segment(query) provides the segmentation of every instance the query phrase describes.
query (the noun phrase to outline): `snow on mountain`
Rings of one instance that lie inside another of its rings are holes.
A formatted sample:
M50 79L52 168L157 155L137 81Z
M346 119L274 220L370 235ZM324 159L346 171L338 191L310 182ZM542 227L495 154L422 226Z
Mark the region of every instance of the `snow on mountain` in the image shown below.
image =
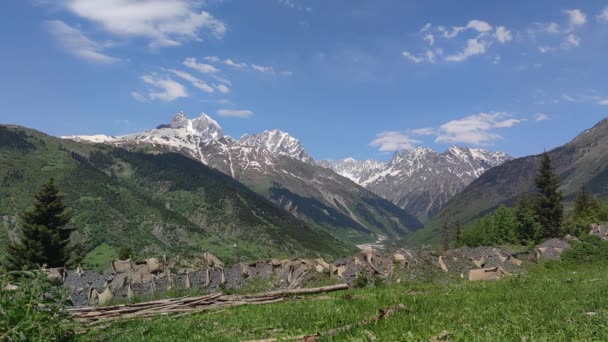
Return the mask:
M373 161L357 161L351 158L335 162L319 160L318 164L330 168L345 177L349 178L380 196L391 201L397 205L422 218L426 218L435 213L450 199L486 171L513 158L501 152L493 152L482 149L475 149L452 146L447 150L440 154L428 148L419 147L413 150L395 153L391 160L385 164Z
M110 143L115 141L120 140L120 139L114 136L110 136L99 134L97 135L81 136L77 135L69 136L63 136L60 138L64 139L73 140L79 142L102 143Z
M261 146L272 152L300 160L307 163L313 163L313 160L300 144L299 140L291 136L287 133L275 129L270 131L265 131L259 134L251 134L253 135L245 134L239 139L238 143L244 146Z
M353 181L358 184L362 184L364 180L368 179L372 176L380 171L385 165L384 163L373 160L359 161L349 157L338 161L326 160L318 161L317 164L323 167L331 169L337 173Z
M140 133L116 137L96 136L73 136L64 138L97 143L101 142L130 149L142 149L149 152L175 152L191 157L230 176L263 195L298 217L313 223L336 234L343 234L347 238L359 241L368 239L375 234L402 236L410 229L420 228L420 221L369 191L339 176L331 170L316 165L297 139L284 132L278 130L266 131L258 134L244 135L239 141L226 136L217 122L202 112L197 118L189 119L180 111L169 123ZM368 221L369 216L376 219L372 222Z

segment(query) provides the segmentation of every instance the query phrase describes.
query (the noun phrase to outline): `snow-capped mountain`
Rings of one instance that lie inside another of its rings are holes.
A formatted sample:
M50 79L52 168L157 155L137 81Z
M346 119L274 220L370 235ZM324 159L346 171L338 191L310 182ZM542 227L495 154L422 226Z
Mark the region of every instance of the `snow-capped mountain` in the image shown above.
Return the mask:
M259 134L251 134L253 135L246 134L241 137L238 142L244 146L261 146L272 152L300 160L309 163L313 163L313 160L300 144L299 140L291 136L287 133L275 129L270 131L265 131Z
M365 241L378 234L393 236L402 236L422 225L418 220L388 201L359 186L328 169L317 165L296 138L278 130L266 131L259 134L244 135L240 140L225 136L220 124L202 112L197 118L189 119L180 111L169 123L144 132L122 136L72 136L63 138L84 142L104 143L147 152L175 152L188 156L231 176L290 212L294 215L334 234L355 241Z
M359 161L350 157L344 159L335 161L333 160L322 160L317 162L318 165L334 170L337 173L353 181L358 184L362 184L366 180L370 178L379 172L384 168L385 164L379 161L371 160Z
M395 154L387 164L371 161L359 162L350 158L337 162L330 162L320 161L319 165L331 168L338 173L353 180L378 195L394 203L421 218L427 218L435 213L450 199L486 171L513 158L501 152L493 152L482 149L465 148L453 146L440 154L428 148L419 147L411 151L403 151Z

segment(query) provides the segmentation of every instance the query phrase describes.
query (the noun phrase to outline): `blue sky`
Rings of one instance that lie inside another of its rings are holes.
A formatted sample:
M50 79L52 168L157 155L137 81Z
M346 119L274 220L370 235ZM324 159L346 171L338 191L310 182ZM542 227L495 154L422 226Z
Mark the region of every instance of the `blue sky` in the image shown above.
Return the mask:
M477 146L522 156L560 145L608 115L608 1L467 1L231 0L186 1L136 0L6 0L1 4L0 48L0 122L20 124L55 135L90 134L99 133L117 135L141 131L169 121L173 114L180 110L192 117L203 111L216 119L231 137L278 128L296 136L316 159L336 159L345 157L387 159L393 150L421 145L442 151L450 145Z

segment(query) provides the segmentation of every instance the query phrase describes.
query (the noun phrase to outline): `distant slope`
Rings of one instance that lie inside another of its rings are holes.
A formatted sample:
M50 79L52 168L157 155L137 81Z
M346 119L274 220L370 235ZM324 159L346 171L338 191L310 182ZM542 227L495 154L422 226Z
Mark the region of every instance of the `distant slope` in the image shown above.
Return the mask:
M0 241L6 242L8 234L14 234L14 216L30 204L32 196L49 177L55 177L74 216L71 224L78 230L74 237L83 242L88 250L105 243L115 246L127 245L144 255L167 253L185 255L199 255L205 250L210 250L222 257L234 260L286 255L316 255L335 256L350 253L350 249L326 233L310 227L233 179L192 159L173 153L157 155L132 152L105 145L94 145L59 139L31 130L14 126L0 126Z
M539 162L540 156L536 155L515 159L487 171L465 189L446 204L440 215L428 223L407 241L412 244L433 243L437 241L439 229L445 222L466 224L497 208L500 204L513 205L521 193L531 193L535 191L534 180ZM604 119L590 129L582 133L569 143L548 152L551 158L554 167L561 180L561 190L564 194L567 201L571 200L576 191L585 183L591 192L601 197L608 197L608 119Z

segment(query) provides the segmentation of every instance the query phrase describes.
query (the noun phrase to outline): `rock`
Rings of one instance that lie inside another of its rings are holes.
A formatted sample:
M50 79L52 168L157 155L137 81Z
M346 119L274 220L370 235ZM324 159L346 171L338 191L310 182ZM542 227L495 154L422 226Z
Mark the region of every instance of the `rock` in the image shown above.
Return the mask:
M443 259L443 256L439 256L439 264L441 268L444 271L442 272L448 273L448 268L446 264Z
M536 247L537 259L551 260L555 260L560 258L561 254L566 250L570 248L570 244L566 241L562 239L557 238L553 238L544 242Z
M593 224L590 226L590 230L591 228L589 235L593 235L597 236L603 240L608 240L608 229L605 224Z
M507 274L501 266L479 269L469 270L469 281L495 280L501 279Z

